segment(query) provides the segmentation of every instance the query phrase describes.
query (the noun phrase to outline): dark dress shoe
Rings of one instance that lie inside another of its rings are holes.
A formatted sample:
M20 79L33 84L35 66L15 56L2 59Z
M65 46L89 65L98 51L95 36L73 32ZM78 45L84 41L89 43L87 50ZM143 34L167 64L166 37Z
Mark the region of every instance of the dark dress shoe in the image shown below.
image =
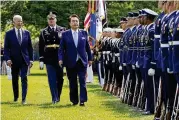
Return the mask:
M74 106L78 104L79 103L73 103Z
M18 98L14 98L14 102L17 102L18 100Z
M82 102L81 101L80 106L85 106L84 102Z

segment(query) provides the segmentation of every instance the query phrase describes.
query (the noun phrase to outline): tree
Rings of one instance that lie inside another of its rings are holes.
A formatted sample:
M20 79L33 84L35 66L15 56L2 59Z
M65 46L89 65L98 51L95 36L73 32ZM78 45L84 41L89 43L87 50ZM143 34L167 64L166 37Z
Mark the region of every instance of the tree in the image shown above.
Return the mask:
M70 15L75 13L75 14L79 15L80 19L80 25L82 29L83 27L83 23L87 10L88 3L85 1L29 1L25 0L27 1L5 1L1 2L1 26L2 32L1 40L3 40L4 36L4 31L6 31L12 27L12 19L13 15L18 14L19 14L23 17L24 25L31 33L32 38L35 42L38 38L41 29L46 27L47 25L47 14L51 11L55 11L58 13L57 18L57 24L67 28L69 27L68 19ZM122 16L126 16L128 12L133 11L137 11L144 8L149 8L155 11L158 11L157 6L157 2L155 1L107 1L107 11L108 25L112 27L117 27Z

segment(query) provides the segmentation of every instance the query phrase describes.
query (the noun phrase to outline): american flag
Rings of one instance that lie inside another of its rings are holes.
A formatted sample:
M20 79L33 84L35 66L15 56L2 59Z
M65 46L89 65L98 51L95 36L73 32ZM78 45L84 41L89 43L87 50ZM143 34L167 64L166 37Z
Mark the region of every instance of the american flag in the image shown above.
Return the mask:
M89 26L90 26L91 16L91 1L89 0L88 3L88 11L85 18L84 23L84 29L87 30L88 30Z

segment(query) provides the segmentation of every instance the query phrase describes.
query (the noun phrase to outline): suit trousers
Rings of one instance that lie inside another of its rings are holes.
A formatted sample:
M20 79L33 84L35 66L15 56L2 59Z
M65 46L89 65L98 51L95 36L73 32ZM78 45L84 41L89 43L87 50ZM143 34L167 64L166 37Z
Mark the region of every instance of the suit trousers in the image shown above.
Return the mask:
M79 102L78 91L78 87L77 76L79 77L80 91L80 102L87 102L87 96L86 81L86 77L87 67L84 66L81 60L79 60L75 63L77 64L72 68L70 68L66 67L67 72L67 76L69 80L70 94L70 101L73 103L77 103Z
M61 68L57 63L56 65L46 64L48 79L50 90L52 98L52 101L60 101L60 96L62 91L63 83L64 79L63 81L63 68Z
M27 80L27 75L28 65L26 65L26 64L23 60L22 63L20 66L18 66L14 64L12 64L12 72L11 70L12 74L12 85L13 89L14 99L18 99L19 95L19 90L18 79L20 78L18 78L20 74L21 79L22 91L22 101L26 100L27 90L27 85L28 87Z

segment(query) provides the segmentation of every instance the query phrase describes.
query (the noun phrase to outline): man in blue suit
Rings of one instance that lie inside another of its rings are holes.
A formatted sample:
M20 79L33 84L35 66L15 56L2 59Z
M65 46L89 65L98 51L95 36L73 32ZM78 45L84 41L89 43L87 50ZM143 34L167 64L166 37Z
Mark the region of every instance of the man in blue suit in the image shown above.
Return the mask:
M69 20L71 29L68 30L63 33L62 32L62 37L59 50L59 65L62 66L62 63L65 67L66 65L67 75L69 80L70 90L70 101L74 104L72 105L77 105L79 101L78 95L78 91L77 76L78 74L80 86L80 106L84 106L84 102L87 102L87 96L86 83L85 81L86 77L87 65L91 66L92 62L91 50L90 49L88 42L88 36L86 31L80 30L79 29L79 17L76 15L74 14L70 16Z
M17 102L19 96L18 83L18 77L20 74L22 85L22 104L26 104L27 85L27 74L28 66L32 67L33 59L33 51L30 34L27 30L22 29L22 25L23 25L22 21L22 17L19 15L15 15L13 18L14 28L6 32L5 38L4 51L5 60L7 61L7 65L12 68L12 82L14 97L14 102Z

